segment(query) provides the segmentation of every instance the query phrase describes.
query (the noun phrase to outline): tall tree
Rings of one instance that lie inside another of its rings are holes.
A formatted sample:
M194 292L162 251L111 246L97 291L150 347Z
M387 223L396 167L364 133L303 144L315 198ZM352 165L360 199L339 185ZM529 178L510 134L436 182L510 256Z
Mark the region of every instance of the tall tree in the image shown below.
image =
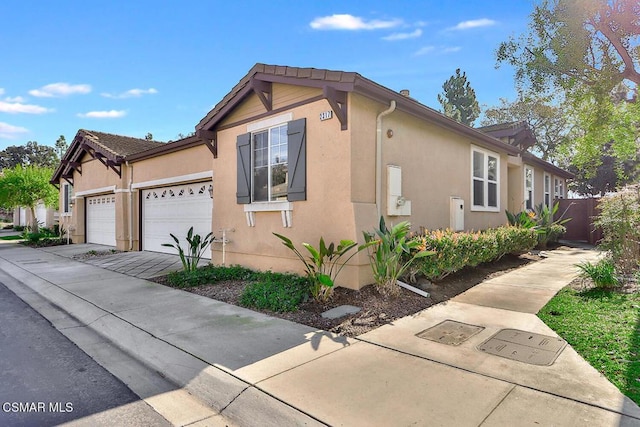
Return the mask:
M540 156L544 160L553 162L558 161L560 156L559 149L562 144L566 143L570 128L568 117L564 114L562 104L554 103L549 97L528 95L513 101L509 101L504 98L500 98L500 105L486 108L480 125L484 126L502 123L521 121L526 121L536 138L534 149Z
M449 78L443 85L444 92L438 95L438 100L443 108L442 112L447 116L461 123L471 126L478 117L480 113L480 108L476 98L475 92L468 82L465 71L460 75L460 69L456 69L455 75Z
M25 146L10 146L0 152L0 169L12 168L18 165L35 165L47 167L55 167L59 161L58 155L53 147L38 144L36 141L29 141Z
M640 2L636 0L542 0L534 9L527 34L509 40L501 44L497 51L498 64L507 63L515 68L516 85L521 90L537 93L561 92L566 100L566 112L572 120L572 143L564 148L573 165L586 171L586 178L594 177L603 162L602 153L608 143L609 154L614 157L618 175L624 177L626 170L621 166L637 158L640 147L640 107L636 101L638 85L640 81Z
M640 79L638 68L640 24L640 3L636 0L544 0L533 10L528 34L508 40L500 45L497 52L498 63L507 63L515 67L517 83L531 85L536 92L545 91L551 85L568 90L587 89L600 99L608 96L619 83L628 82L631 88L631 99L634 99Z
M39 202L43 202L48 207L55 207L58 203L58 191L49 182L53 172L53 168L32 165L24 167L20 164L12 168L4 169L3 173L0 177L0 206L7 208L11 208L21 206L29 208L33 219L31 226L33 232L37 232L38 228L38 221L36 215L36 207Z
M60 135L60 137L56 140L55 147L57 151L58 156L61 160L68 148L68 145L64 136L65 135Z
M154 140L153 139L153 136L151 132L149 132L145 135L144 139L150 141Z

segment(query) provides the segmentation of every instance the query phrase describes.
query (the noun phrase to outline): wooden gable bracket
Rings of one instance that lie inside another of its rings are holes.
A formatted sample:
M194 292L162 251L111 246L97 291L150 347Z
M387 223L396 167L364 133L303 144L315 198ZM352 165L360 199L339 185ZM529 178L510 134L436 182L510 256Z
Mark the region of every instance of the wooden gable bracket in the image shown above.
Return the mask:
M121 163L116 162L112 160L107 160L106 163L107 167L110 168L117 173L120 178L122 177L121 174Z
M258 97L267 111L272 111L273 107L273 98L272 83L254 78L252 78L250 85L253 91Z
M72 186L74 186L73 179L73 177L71 176L63 176L62 178L66 181Z
M59 191L60 191L60 187L59 183L50 183Z
M323 95L327 100L336 116L341 124L341 130L348 130L347 113L347 92L338 90L331 86L323 86Z
M82 164L79 162L69 162L69 167L75 170L81 175L82 175Z
M80 162L75 162L67 160L63 160L62 163L66 166L73 170L76 170L81 176L82 174L82 166Z
M215 160L218 157L217 142L217 132L203 129L196 130L196 136L204 141L205 146L210 150Z

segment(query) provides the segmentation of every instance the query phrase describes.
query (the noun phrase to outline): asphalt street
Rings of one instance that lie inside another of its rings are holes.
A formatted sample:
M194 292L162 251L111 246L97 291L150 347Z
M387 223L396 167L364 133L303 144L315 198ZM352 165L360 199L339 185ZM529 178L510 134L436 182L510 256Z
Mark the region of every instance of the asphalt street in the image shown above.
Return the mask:
M70 422L74 425L106 426L143 425L162 426L170 424L122 383L98 364L51 325L47 320L0 283L0 426L47 426Z

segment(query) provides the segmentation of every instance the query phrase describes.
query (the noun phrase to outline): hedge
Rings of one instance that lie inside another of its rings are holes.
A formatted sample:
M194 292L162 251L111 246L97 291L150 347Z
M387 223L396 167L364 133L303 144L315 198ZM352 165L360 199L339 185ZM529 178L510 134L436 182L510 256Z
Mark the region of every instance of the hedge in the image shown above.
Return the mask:
M509 226L504 226L479 232L454 232L448 229L444 230L426 230L413 237L421 242L420 249L425 250L435 251L434 255L416 260L414 267L414 272L424 275L429 280L437 281L467 266L473 267L485 262L494 261L509 253L523 253L535 247L537 243L537 232L533 229L528 229Z

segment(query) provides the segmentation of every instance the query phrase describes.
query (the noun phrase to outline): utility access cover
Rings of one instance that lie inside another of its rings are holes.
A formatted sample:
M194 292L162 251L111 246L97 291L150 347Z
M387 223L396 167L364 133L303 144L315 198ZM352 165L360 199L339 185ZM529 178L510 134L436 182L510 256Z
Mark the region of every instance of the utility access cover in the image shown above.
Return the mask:
M530 364L542 366L551 366L567 344L563 339L515 329L502 329L479 346L477 348L481 351L494 355Z
M451 320L446 320L415 335L418 336L417 337L453 346L457 346L469 339L471 337L484 329L484 327L472 325Z

